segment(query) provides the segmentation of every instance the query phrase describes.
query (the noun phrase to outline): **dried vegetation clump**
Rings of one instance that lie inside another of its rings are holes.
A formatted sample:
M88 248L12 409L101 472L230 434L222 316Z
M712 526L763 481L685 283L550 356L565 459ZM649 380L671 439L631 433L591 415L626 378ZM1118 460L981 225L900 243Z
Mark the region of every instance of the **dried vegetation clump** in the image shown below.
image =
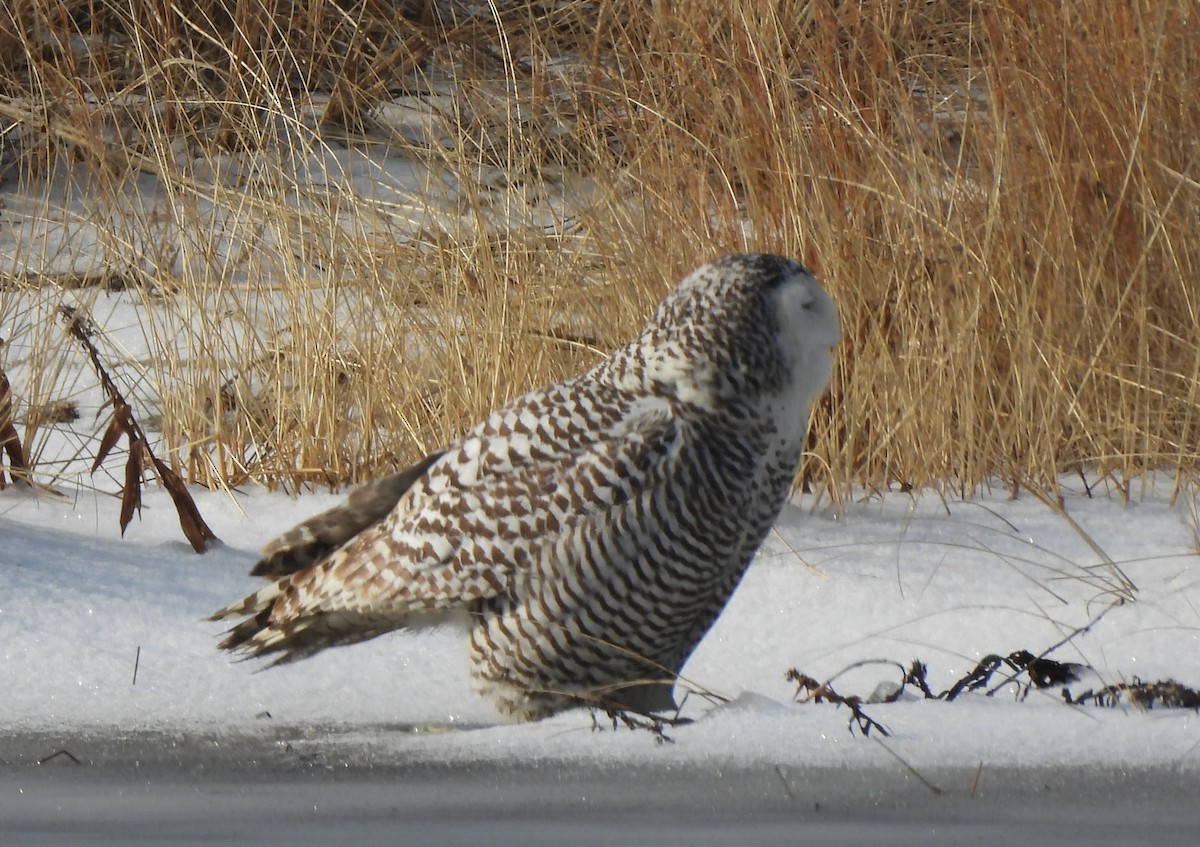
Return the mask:
M1200 221L1200 22L1192 0L946 0L825 3L697 0L467 4L448 0L143 0L22 0L0 11L0 162L6 198L0 237L0 328L24 444L39 442L26 410L72 392L53 377L72 348L60 325L37 319L30 292L58 286L81 309L120 295L147 303L148 356L130 364L124 392L135 412L161 422L162 457L189 479L214 484L358 481L404 462L515 393L586 366L630 334L667 286L693 266L725 251L766 250L799 256L815 268L837 301L846 332L829 397L817 410L804 481L825 488L945 485L967 492L988 478L1051 488L1061 473L1080 468L1124 483L1147 469L1168 466L1193 481L1200 457ZM118 379L124 351L93 339ZM86 278L121 281L117 295L77 286Z

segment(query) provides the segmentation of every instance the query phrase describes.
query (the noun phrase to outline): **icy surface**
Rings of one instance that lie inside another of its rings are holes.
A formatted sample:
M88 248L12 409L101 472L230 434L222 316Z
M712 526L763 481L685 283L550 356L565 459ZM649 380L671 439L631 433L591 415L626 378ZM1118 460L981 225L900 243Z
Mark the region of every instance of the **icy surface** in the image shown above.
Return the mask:
M730 698L723 706L692 692L681 709L696 723L667 730L675 744L657 744L647 732L595 731L589 713L579 709L536 724L506 725L470 690L464 637L455 630L393 635L261 673L253 663L232 663L214 648L222 626L203 620L211 611L256 587L245 573L268 538L339 498L196 492L199 509L225 545L199 557L183 542L168 497L148 491L143 515L120 540L115 498L82 490L63 500L11 487L0 493L0 688L5 694L0 726L5 733L62 729L228 733L290 732L299 751L314 738L365 759L450 762L583 760L614 763L713 762L874 769L900 758L913 767L1105 765L1112 767L1158 767L1200 775L1200 716L1194 711L1066 706L1059 691L1032 692L1021 701L1012 685L950 703L919 700L911 686L899 702L864 707L893 734L880 743L849 731L846 707L798 702L783 673L791 667L825 682L858 661L879 660L835 678L839 694L869 696L879 685L900 682L900 666L921 658L934 691L946 689L986 654L1044 650L1065 641L1049 658L1089 665L1094 670L1073 691L1137 678L1200 685L1200 574L1194 499L1148 490L1126 506L1113 496L1069 495L1064 516L1034 497L993 493L970 503L892 494L841 505L800 500L790 506L728 607L683 671L689 688ZM1124 580L1135 587L1132 601L1108 608Z

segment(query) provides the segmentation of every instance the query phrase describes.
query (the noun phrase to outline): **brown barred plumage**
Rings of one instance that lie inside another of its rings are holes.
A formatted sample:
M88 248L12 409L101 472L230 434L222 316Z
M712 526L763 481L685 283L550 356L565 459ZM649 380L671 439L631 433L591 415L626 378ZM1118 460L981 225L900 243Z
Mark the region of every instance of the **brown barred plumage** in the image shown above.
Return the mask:
M765 254L743 254L720 259L693 272L664 299L638 337L584 374L513 400L456 441L404 472L364 486L344 505L309 520L271 544L252 573L275 577L274 583L215 613L213 619L240 617L220 646L285 662L399 629L465 619L476 686L506 714L530 720L582 703L646 713L672 709L674 677L726 603L787 497L804 442L808 404L825 386L839 326L831 303L814 279L796 262Z

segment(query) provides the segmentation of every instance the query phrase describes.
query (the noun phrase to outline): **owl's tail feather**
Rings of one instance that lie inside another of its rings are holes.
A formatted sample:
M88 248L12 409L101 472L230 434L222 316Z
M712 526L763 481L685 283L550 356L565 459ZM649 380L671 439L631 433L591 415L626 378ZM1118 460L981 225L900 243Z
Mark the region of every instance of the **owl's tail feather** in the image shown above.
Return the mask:
M253 615L270 609L283 593L287 580L277 580L269 585L239 600L216 611L207 618L211 621L217 621L235 617Z
M236 603L218 610L208 619L216 621L233 617L247 616L227 631L219 645L221 649L244 654L245 660L275 654L282 654L266 667L289 663L312 655L329 647L347 645L372 639L396 628L396 621L370 621L360 614L343 612L329 613L320 612L285 621L271 621L272 610L286 583L286 579L266 587Z
M283 593L283 585L287 580L279 580L233 603L218 610L209 616L208 620L215 621L238 617L246 617L231 628L218 646L222 649L258 653L250 644L257 634L269 628L271 610L277 600Z

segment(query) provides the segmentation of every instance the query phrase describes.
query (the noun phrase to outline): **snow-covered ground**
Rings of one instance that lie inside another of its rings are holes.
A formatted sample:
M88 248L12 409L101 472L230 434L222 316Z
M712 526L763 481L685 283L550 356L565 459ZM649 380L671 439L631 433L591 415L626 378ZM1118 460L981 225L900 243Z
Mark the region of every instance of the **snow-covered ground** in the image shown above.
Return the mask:
M185 210L150 171L97 195L77 165L62 165L41 185L0 185L0 272L45 284L67 273L122 272L135 256L145 276L213 273L236 308L174 308L170 296L132 289L110 295L49 285L0 289L0 336L6 340L4 366L20 402L68 397L77 405L77 420L35 431L36 478L66 494L62 498L14 486L0 492L0 734L168 732L292 738L296 750L318 739L354 758L440 762L708 762L786 768L914 768L1149 767L1200 779L1200 716L1196 711L1067 705L1059 690L1028 692L995 676L988 689L950 703L922 699L910 685L898 701L864 707L891 735L853 733L846 706L795 702L790 668L864 698L897 682L912 659L924 661L933 691L948 689L987 655L1024 651L1093 669L1070 687L1073 695L1114 683L1173 679L1200 688L1200 506L1191 490L1171 498L1171 479L1146 480L1127 503L1103 483L1091 497L1081 481L1066 480L1065 514L1027 493L1012 500L1003 488L964 502L926 493L862 496L840 505L801 497L789 508L723 615L687 665L683 714L695 723L667 730L675 744L659 744L648 732L596 731L586 710L530 725L505 725L469 688L463 635L453 631L394 635L260 674L216 651L221 628L204 617L256 585L245 573L266 540L337 499L313 493L297 500L261 492L195 493L200 511L225 545L199 557L183 541L167 495L148 489L141 518L119 538L113 469L86 476L108 413L84 353L61 336L57 307L80 304L103 329L104 359L154 439L156 391L147 363L156 355L184 363L212 359L243 337L286 335L287 309L272 301L271 272L314 279L313 298L340 257L343 227L391 241L422 238L427 229L520 226L561 230L590 192L557 177L514 199L499 173L484 216L457 175L381 144L362 154L332 142L301 155L282 147L269 162L193 160L184 145L173 163L201 199ZM274 198L304 217L293 242L259 233L258 221L240 212L242 195ZM406 139L439 136L437 103L426 98L387 117ZM49 369L39 351L49 333L62 361ZM333 216L327 239L309 226ZM296 123L316 134L311 114Z
M675 744L658 744L646 731L597 731L583 709L528 725L507 725L469 689L464 636L453 630L393 635L260 673L252 663L232 663L214 647L222 627L203 618L256 585L245 573L268 538L338 498L196 492L199 509L225 545L199 556L183 541L168 497L148 490L143 515L119 538L116 498L80 490L64 501L9 486L0 495L0 731L7 734L58 730L291 735L299 749L316 737L353 757L369 748L371 760L654 763L723 762L731 766L875 768L902 760L913 768L1084 766L1167 769L1190 781L1200 777L1200 715L1195 711L1066 705L1059 691L1034 691L1022 700L1013 685L947 702L922 700L911 686L899 701L864 707L892 735L866 738L849 730L846 706L792 702L796 686L783 678L790 667L823 681L861 660L924 661L933 691L945 690L987 654L1040 653L1063 642L1048 658L1089 665L1095 674L1069 686L1074 694L1109 683L1173 679L1200 687L1200 562L1194 494L1168 501L1167 484L1147 488L1126 505L1106 493L1068 495L1064 516L1034 497L992 492L967 503L893 493L838 505L801 498L788 508L727 609L683 671L689 686L731 699L721 706L692 693L681 712L696 723L667 730ZM839 694L869 696L880 683L900 681L899 667L873 663L834 680ZM1123 579L1135 586L1132 600L1108 609Z

